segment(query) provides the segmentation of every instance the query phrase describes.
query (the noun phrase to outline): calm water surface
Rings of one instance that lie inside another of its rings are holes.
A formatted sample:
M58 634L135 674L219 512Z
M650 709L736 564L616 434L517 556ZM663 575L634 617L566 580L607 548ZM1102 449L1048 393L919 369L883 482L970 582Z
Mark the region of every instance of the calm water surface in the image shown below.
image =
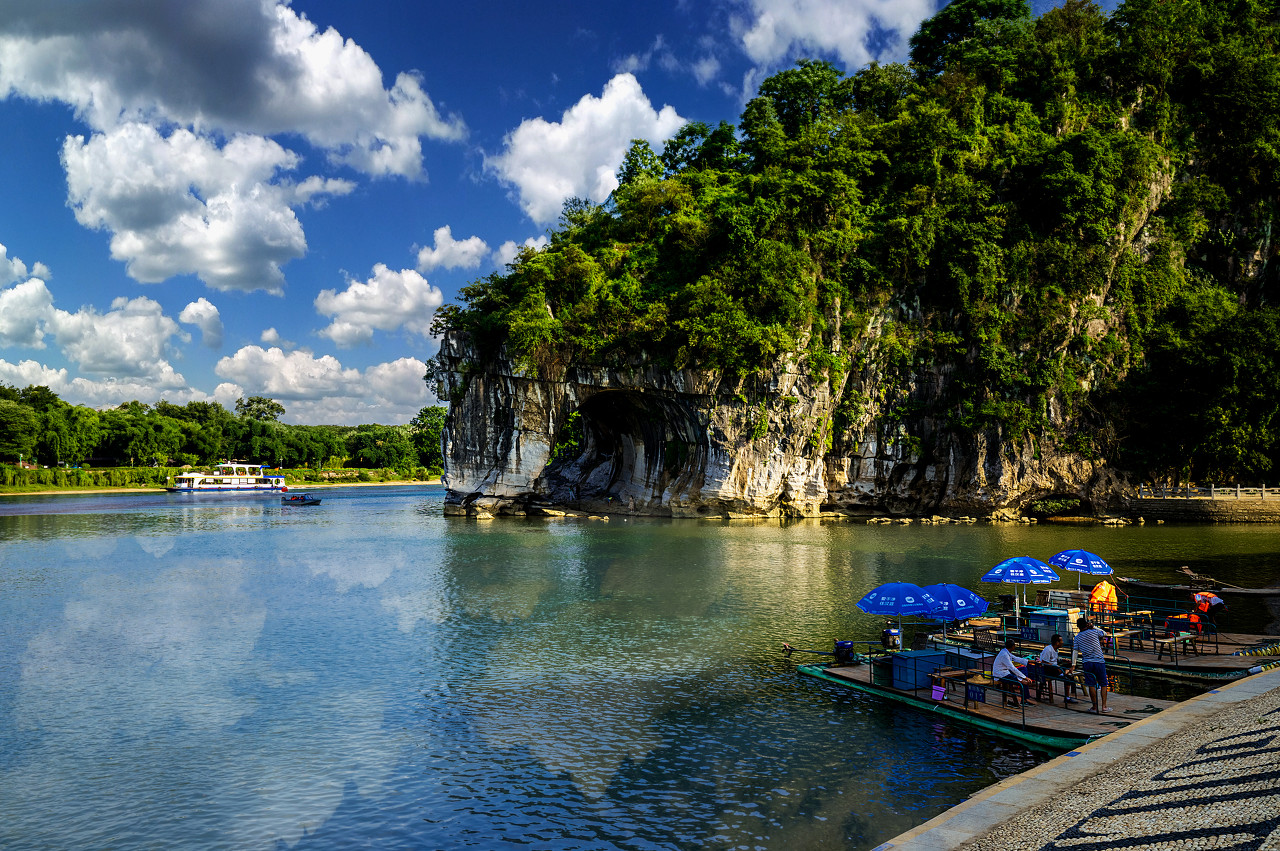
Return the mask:
M994 596L1005 589L975 580L1001 558L1080 546L1102 553L1125 575L1171 580L1182 563L1240 585L1270 584L1280 577L1280 535L1262 527L875 527L804 522L787 525L656 521L445 521L438 487L329 489L320 508L285 508L263 498L195 499L157 494L0 498L0 848L403 848L694 849L870 848L1049 756L803 677L776 651L781 642L828 649L833 638L872 639L884 624L853 609L852 602L881 581L957 582ZM1276 612L1259 600L1232 607L1239 627L1275 628Z

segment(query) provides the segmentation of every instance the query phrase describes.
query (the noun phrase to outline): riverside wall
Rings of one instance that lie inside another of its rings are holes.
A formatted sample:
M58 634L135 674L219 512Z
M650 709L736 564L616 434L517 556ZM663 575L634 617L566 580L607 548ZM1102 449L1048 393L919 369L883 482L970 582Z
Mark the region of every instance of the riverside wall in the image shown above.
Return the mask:
M1140 516L1148 523L1160 520L1168 522L1251 523L1280 523L1280 500L1240 499L1226 497L1217 499L1201 498L1137 498L1128 500L1127 513L1131 516Z

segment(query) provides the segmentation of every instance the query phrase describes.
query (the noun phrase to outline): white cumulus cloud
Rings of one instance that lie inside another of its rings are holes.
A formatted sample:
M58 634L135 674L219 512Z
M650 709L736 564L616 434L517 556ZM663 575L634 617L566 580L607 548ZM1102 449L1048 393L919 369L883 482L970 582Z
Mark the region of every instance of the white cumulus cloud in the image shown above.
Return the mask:
M837 55L848 67L859 67L871 61L898 61L905 58L908 40L921 22L937 12L936 0L746 0L746 15L733 19L732 28L746 54L758 64L774 64L794 54L819 52Z
M275 327L269 327L260 334L260 342L267 344L269 346L277 346L287 349L295 348L296 343L292 341L283 339L278 331Z
M326 151L332 159L370 174L421 175L421 138L460 140L466 129L459 118L441 115L414 74L399 73L390 88L383 87L383 73L368 52L331 28L323 31L286 3L273 0L190 0L177 12L166 3L95 0L11 0L0 19L0 97L12 95L67 103L95 129L106 130L137 121L231 134L299 134Z
M68 137L61 153L68 180L69 200L78 221L87 227L111 230L111 256L125 263L130 275L141 282L158 282L179 274L196 274L211 287L222 290L282 292L282 264L305 253L306 239L292 207L315 198L319 193L344 194L355 188L348 181L306 182L299 187L275 180L298 165L298 156L268 138L238 135L220 146L187 130L177 129L166 138L147 124L129 123L102 135Z
M405 424L424 406L433 402L433 397L423 379L427 367L423 361L408 357L358 370L344 367L333 355L318 356L304 351L285 352L275 346L267 349L251 345L219 361L214 371L226 381L215 388L214 397L227 406L242 396L261 395L285 401L287 421L305 423L348 424L374 421L389 424Z
M91 132L64 140L62 158L68 181L68 202L83 226L111 231L111 252L137 281L153 283L181 274L195 274L214 289L282 292L282 265L304 254L306 242L294 209L353 191L352 182L315 175L294 177L300 158L270 137L305 139L335 168L346 167L368 175L424 178L422 140L460 141L467 134L462 120L438 110L414 73L398 73L387 86L382 70L364 49L332 28L321 30L285 0L189 0L178 7L149 0L9 0L0 13L0 100L12 97L68 104ZM0 256L0 284L28 274L20 264Z
M617 186L616 173L633 138L644 138L658 147L686 122L670 105L656 111L632 74L622 73L609 80L600 97L585 95L555 123L540 117L526 120L505 137L503 153L486 159L486 167L516 191L521 208L538 224L555 221L568 197L586 197L600 204Z
M376 264L372 277L365 282L351 281L345 291L322 290L314 301L316 310L322 315L334 317L332 323L318 333L341 346L347 347L369 342L375 330L392 331L402 328L411 333L426 337L435 311L443 302L442 292L411 268L395 271L382 264Z
M203 344L214 349L221 347L224 333L224 326L218 308L206 299L202 297L196 301L188 304L179 315L178 319L181 323L194 325L201 330Z
M160 304L146 297L131 299L121 297L113 300L110 312L100 313L90 306L71 314L55 308L48 326L64 355L78 364L81 372L130 378L146 378L162 387L182 388L186 381L169 365L170 338L184 336L177 322L164 314Z
M210 396L189 386L173 386L171 381L168 385L147 379L109 377L95 380L71 376L66 368L54 368L33 360L24 360L14 364L0 358L0 382L15 386L40 385L47 386L67 403L98 408L111 407L134 400L149 404L163 398L176 404L184 404L190 401L208 401Z
M116 298L105 314L88 305L73 312L58 309L45 282L35 277L0 290L0 347L22 346L44 350L51 337L65 358L76 363L80 371L98 378L71 377L66 368L54 368L30 359L15 363L0 359L0 382L17 385L44 384L73 404L112 405L134 399L149 402L162 397L189 401L208 397L188 386L182 374L176 371L169 360L175 355L174 340L185 343L191 339L174 319L165 315L160 304L148 298ZM184 322L195 316L203 326L222 328L215 308L203 298L183 311Z
M37 262L30 270L22 260L16 257L10 258L6 246L0 243L0 286L24 279L29 274L33 277L48 281L51 276L48 268L42 263Z
M0 289L0 346L25 346L38 349L44 348L45 327L53 315L53 298L45 283L37 278L32 278L24 282Z
M216 374L248 390L249 395L261 395L284 400L304 399L333 395L345 396L358 394L360 389L360 372L355 369L343 368L340 362L331 355L316 357L311 353L302 351L285 352L275 347L264 349L254 344L239 349L234 355L220 359L215 368Z
M428 272L438 267L449 269L465 268L473 269L478 267L489 250L488 246L479 236L472 236L464 240L455 240L452 235L450 226L446 225L434 230L434 246L420 248L417 258L417 269L421 272Z
M504 268L513 262L521 248L530 248L536 251L548 245L548 238L544 236L526 238L523 243L518 243L513 240L504 241L494 252L493 258L495 264L499 269Z

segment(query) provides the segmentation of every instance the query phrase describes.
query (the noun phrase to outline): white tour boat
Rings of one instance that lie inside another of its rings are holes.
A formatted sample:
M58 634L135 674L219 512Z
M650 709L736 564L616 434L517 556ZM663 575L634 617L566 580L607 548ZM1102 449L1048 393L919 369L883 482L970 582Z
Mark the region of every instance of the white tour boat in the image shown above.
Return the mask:
M284 475L267 475L266 465L252 464L241 461L228 461L216 465L213 473L197 472L184 473L173 478L173 485L166 487L168 491L177 493L198 492L280 492L286 490Z

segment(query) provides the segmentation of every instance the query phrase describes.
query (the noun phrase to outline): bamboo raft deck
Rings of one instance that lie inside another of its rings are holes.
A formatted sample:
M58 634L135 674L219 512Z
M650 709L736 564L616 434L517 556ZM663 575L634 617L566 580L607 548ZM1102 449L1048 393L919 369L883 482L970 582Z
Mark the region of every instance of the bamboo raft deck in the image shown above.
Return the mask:
M1111 649L1107 656L1108 664L1120 669L1127 667L1147 675L1202 682L1233 680L1280 665L1280 637L1239 633L1218 633L1216 642L1212 636L1193 636L1185 633L1175 637L1152 636L1150 629L1114 629ZM967 629L949 633L946 643L993 654L1003 647L1003 641L982 630ZM1042 641L1015 638L1016 655L1036 657L1046 644Z
M939 676L938 681L947 682L945 696L940 700L931 699L932 688L904 690L878 681L874 663L849 666L804 665L798 668L802 673L889 699L981 729L1014 738L1032 744L1063 750L1068 750L1141 720L1174 705L1174 701L1163 700L1113 693L1109 694L1107 714L1092 714L1087 691L1077 695L1077 702L1063 706L1062 695L1055 695L1054 702L1040 702L1020 708L1003 706L1001 684L994 683L987 677L951 680ZM987 702L965 699L968 685L980 685Z

